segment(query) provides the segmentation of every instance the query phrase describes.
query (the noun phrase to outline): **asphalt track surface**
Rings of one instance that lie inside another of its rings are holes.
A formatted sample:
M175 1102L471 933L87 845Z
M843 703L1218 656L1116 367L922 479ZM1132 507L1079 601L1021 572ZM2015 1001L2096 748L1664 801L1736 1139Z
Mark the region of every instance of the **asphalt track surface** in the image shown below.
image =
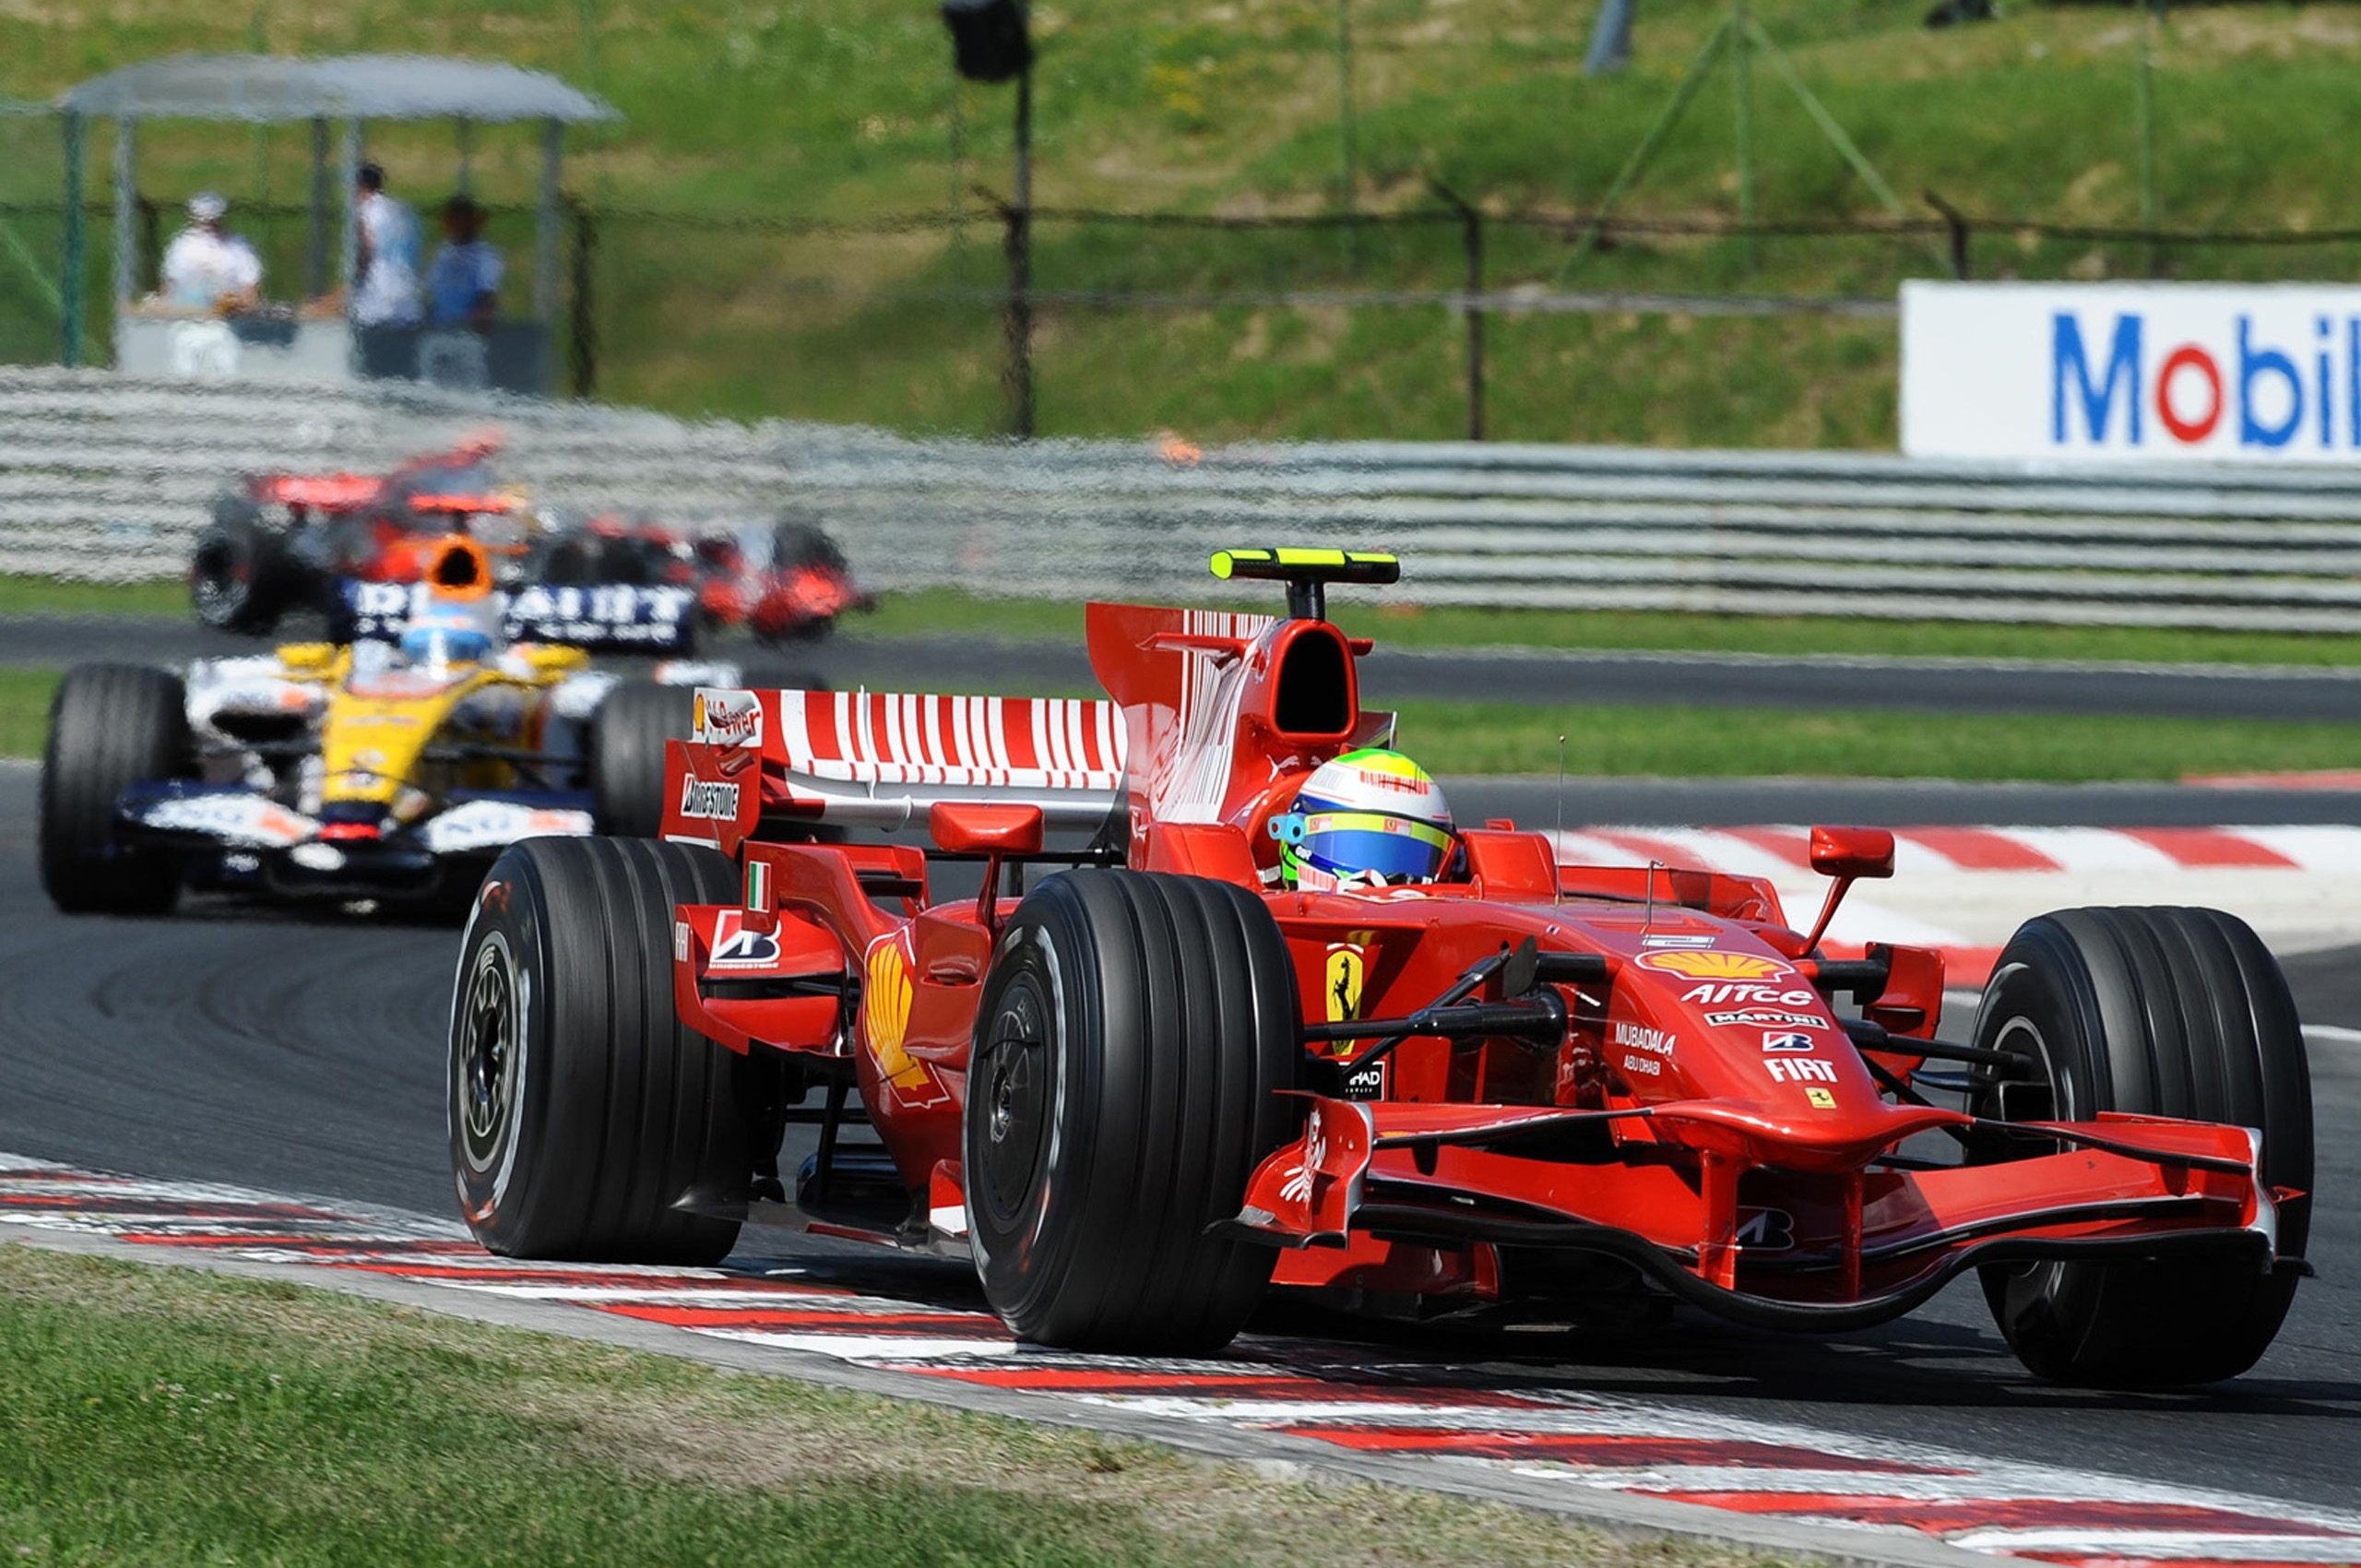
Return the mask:
M2361 671L2189 665L2066 664L1965 659L1817 658L1536 649L1427 651L1381 648L1366 667L1371 702L1465 699L1471 692L1511 702L1826 708L1972 714L2028 714L2342 721L2361 719ZM825 645L770 652L723 641L708 650L716 657L742 659L762 679L783 680L816 667L839 687L928 691L955 679L959 689L1066 695L1097 689L1079 643L942 636L864 638L856 621ZM51 665L98 658L175 665L195 658L261 651L267 644L208 631L191 622L155 616L111 618L27 615L0 620L0 665Z
M0 765L0 1149L95 1168L309 1194L451 1215L441 1096L444 1022L457 944L455 932L350 917L306 921L196 902L171 920L130 921L56 916L37 887L32 861L34 774L27 766ZM1956 1286L1914 1319L1822 1343L1757 1334L1684 1315L1672 1329L1639 1336L1468 1339L1367 1328L1383 1356L1500 1366L1503 1378L1542 1366L1597 1392L1875 1438L1935 1442L1987 1455L2361 1509L2361 1035L2312 1037L2321 1166L2311 1254L2322 1276L2305 1287L2278 1344L2253 1374L2215 1393L2123 1397L2054 1389L2025 1377L1993 1331L1972 1285ZM2294 958L2288 966L2307 1023L2361 1029L2361 948ZM971 1302L974 1284L963 1268L878 1255L881 1288ZM765 1248L801 1245L768 1234Z

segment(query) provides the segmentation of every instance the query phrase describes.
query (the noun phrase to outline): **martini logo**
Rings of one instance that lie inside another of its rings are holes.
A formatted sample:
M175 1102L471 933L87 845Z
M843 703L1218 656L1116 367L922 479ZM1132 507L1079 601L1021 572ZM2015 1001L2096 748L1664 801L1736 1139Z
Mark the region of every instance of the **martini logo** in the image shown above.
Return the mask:
M934 1105L949 1099L931 1065L912 1056L905 1047L914 991L903 952L896 939L888 935L872 947L867 960L862 1026L872 1060L881 1079L896 1099L912 1106Z
M692 777L684 778L677 813L683 819L735 822L739 811L740 786L733 783L705 782Z
M1812 1015L1780 1010L1775 1008L1748 1008L1742 1010L1709 1012L1704 1015L1705 1022L1712 1027L1756 1027L1765 1028L1808 1028L1821 1026L1823 1020Z
M1329 946L1324 965L1326 1016L1332 1023L1359 1018L1366 977L1365 949L1355 944L1342 944Z
M764 713L757 695L751 691L698 687L692 700L692 741L719 746L757 747L762 743L764 733Z
M777 965L781 952L777 934L750 929L744 925L744 910L725 908L717 913L707 970L714 971L767 968Z
M1692 979L1737 981L1761 981L1792 974L1790 967L1774 958L1754 955L1714 950L1671 949L1647 952L1637 960L1642 968Z

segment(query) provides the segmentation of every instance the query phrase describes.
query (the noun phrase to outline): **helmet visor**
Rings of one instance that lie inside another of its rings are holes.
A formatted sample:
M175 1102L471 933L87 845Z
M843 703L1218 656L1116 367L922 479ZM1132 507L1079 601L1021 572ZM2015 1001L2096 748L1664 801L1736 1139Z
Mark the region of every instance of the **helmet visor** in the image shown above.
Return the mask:
M1311 814L1304 818L1301 841L1295 847L1298 859L1338 877L1370 876L1386 884L1431 881L1442 870L1453 842L1449 832L1430 824L1381 813L1335 812Z

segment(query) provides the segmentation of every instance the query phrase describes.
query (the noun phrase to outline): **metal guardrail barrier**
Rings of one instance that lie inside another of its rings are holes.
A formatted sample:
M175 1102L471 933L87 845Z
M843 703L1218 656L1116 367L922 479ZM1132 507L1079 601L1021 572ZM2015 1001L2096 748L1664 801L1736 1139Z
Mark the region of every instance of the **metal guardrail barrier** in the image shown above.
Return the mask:
M176 576L214 495L240 472L273 469L369 470L492 426L505 435L502 471L555 505L634 510L698 527L753 522L795 501L822 514L866 580L884 588L957 586L986 594L1204 596L1203 556L1218 545L1271 539L1396 549L1407 559L1406 597L1421 602L2281 630L2361 631L2361 476L2323 469L2136 469L1928 462L1867 454L1691 452L1443 443L1248 444L1195 453L1142 442L919 440L855 427L682 421L645 411L409 390L307 392L127 380L103 372L0 370L0 571L116 581Z

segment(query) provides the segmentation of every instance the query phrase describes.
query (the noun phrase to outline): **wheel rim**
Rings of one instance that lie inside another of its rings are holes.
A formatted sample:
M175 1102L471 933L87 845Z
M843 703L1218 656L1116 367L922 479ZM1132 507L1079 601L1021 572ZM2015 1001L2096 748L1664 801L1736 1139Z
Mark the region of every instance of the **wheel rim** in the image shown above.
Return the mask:
M471 1170L489 1170L506 1141L514 1120L521 1015L515 965L504 935L494 931L477 950L458 1025L455 1090L465 1157Z
M1993 1050L2011 1051L2031 1058L2035 1064L2029 1078L2007 1079L2006 1083L2047 1089L2048 1098L2046 1119L2070 1118L2071 1111L2058 1080L2053 1056L2042 1029L2033 1019L2021 1013L2006 1016L1988 1041ZM2052 1261L2023 1264L2008 1271L2012 1280L2038 1294L2048 1293L2061 1277L2065 1265ZM2007 1122L2021 1119L2003 1114L2007 1109L2002 1092L2006 1084L1996 1076L1987 1087L1992 1119Z
M1020 973L1009 985L986 1038L973 1083L977 1095L972 1112L979 1120L978 1145L980 1181L972 1183L983 1198L986 1214L998 1229L1014 1229L1038 1185L1053 1100L1047 1020L1050 1015L1033 976Z

